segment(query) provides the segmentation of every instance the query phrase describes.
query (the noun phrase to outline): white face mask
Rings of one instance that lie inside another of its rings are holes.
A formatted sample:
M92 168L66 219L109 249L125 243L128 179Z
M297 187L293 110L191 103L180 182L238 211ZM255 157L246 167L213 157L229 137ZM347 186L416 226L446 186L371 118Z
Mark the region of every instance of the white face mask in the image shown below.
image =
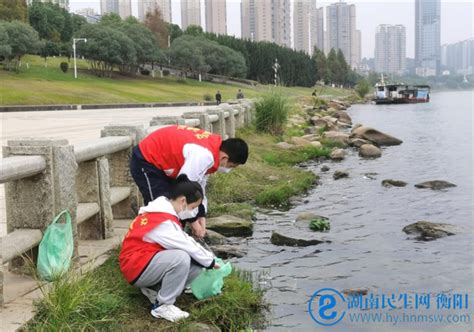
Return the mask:
M177 213L178 216L180 220L183 220L193 218L197 215L197 209L189 210L187 210L187 205L186 208L182 211Z
M231 168L227 168L225 167L219 166L217 171L221 173L228 173L232 171L232 169Z

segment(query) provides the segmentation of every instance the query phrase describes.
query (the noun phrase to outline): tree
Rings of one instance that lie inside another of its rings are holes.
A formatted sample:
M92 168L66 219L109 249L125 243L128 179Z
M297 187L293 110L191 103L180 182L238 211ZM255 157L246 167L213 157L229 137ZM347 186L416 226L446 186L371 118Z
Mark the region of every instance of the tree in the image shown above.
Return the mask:
M138 22L128 18L119 28L127 37L131 39L135 50L136 58L136 63L129 63L128 68L123 67L123 72L127 71L130 73L136 72L137 67L143 66L148 63L154 62L159 56L159 47L154 34L144 25Z
M313 55L312 57L315 64L315 73L316 71L315 77L316 81L326 81L327 75L327 66L326 57L323 51L322 51L315 47L314 50Z
M115 26L119 25L122 23L122 19L121 18L118 14L114 13L110 13L103 15L100 20L100 25Z
M136 64L136 53L133 41L122 32L112 27L99 24L94 25L90 24L83 27L77 36L87 36L87 43L81 43L77 45L79 54L85 56L95 74L99 76L106 76L111 77L115 67L118 67L121 72L126 72L131 64Z
M6 60L7 69L19 70L19 66L22 56L28 53L35 53L40 46L38 34L32 27L27 24L20 21L11 21L13 22L0 21L0 37L6 42L1 48ZM10 67L12 59L14 61L13 68Z
M177 38L181 37L183 34L183 32L179 26L175 24L168 24L168 32L170 37L170 41L172 42Z
M40 38L56 42L66 41L70 40L72 31L71 24L70 15L67 11L52 3L44 3L35 1L29 6L28 13L30 25L38 32Z
M0 3L0 20L4 20L9 21L18 20L23 22L27 22L27 7L26 0L2 0Z
M170 35L168 24L163 20L162 15L159 9L156 9L152 12L148 12L146 16L145 22L145 26L153 32L160 48L164 48L168 47L168 39Z
M53 56L59 54L61 44L55 43L51 41L43 40L42 39L41 44L39 51L39 55L44 58L44 63L46 68L47 66L47 57Z
M187 28L184 32L184 34L194 36L194 37L201 36L205 33L204 32L201 26L193 25L191 25L187 27Z
M348 74L350 70L350 68L345 59L343 52L339 49L338 49L336 54L337 64L333 69L334 77L334 81L339 84L343 85L347 82Z
M368 81L365 79L360 79L357 83L357 84L355 88L356 93L362 98L364 98L367 93L368 93L370 89Z

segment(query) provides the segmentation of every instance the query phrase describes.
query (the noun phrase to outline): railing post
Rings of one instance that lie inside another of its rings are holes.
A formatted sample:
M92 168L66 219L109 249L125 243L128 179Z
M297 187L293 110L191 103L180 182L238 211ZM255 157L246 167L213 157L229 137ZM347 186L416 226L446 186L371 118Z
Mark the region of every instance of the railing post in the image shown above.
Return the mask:
M200 120L199 128L204 130L207 131L211 131L211 126L209 122L209 115L205 112L187 112L183 114L183 118L185 119L189 119L196 118Z
M117 219L124 218L134 218L140 207L143 204L141 195L130 173L129 164L129 158L131 154L132 148L136 145L146 136L146 132L144 126L113 125L105 127L101 132L101 137L116 136L129 136L132 140L132 144L130 148L113 154L108 159L110 178L110 187L130 187L130 197L119 204L113 207L113 217ZM100 167L103 177L107 177L105 170L107 167L104 162Z
M228 104L221 104L220 107L222 109L229 114L225 122L227 138L234 138L235 136L235 122L234 110L232 106Z
M3 148L3 157L26 155L40 155L45 159L46 168L41 174L5 183L5 192L7 223L7 233L23 228L38 229L44 230L59 212L66 209L71 213L74 242L74 257L78 258L77 251L78 242L76 217L77 207L77 199L75 189L75 178L77 165L73 149L66 139L46 138L36 139L31 137L26 139L11 140ZM17 258L13 260L10 266L15 269L24 266L23 260ZM30 258L35 261L36 249L29 253Z
M215 114L219 117L217 122L212 123L212 132L219 135L224 139L225 139L226 132L225 123L225 118L224 111L221 109L215 109L206 111L210 114Z

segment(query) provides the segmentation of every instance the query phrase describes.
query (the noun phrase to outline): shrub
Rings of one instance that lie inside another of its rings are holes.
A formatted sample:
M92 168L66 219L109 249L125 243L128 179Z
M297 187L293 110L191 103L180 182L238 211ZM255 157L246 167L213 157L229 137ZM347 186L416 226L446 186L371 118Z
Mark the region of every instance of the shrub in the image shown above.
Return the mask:
M143 75L148 76L150 75L150 71L147 69L140 69L140 73Z
M163 75L165 76L169 76L170 75L170 71L165 69L164 71L163 69Z
M360 98L364 98L365 96L369 91L369 83L364 79L360 80L359 80L355 88L356 93L358 94Z
M61 62L60 65L60 69L64 72L62 73L66 73L68 70L69 64L66 62Z
M318 232L328 231L330 228L330 224L328 220L320 218L319 218L311 220L309 227L309 228L314 231L320 231Z
M287 98L280 93L276 92L273 92L265 96L258 102L256 104L256 129L261 132L271 133L273 135L281 135L288 118L288 114L290 110L290 105Z
M203 95L203 99L206 101L212 101L213 99L212 95L208 93L207 93Z

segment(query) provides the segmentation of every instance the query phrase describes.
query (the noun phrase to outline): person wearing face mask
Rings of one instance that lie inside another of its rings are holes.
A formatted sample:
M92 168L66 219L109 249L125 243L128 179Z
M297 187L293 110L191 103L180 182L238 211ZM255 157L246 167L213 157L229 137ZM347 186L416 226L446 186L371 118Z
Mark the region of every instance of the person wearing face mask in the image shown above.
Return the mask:
M151 314L156 318L163 318L173 322L188 317L189 313L183 311L174 305L176 299L183 291L186 285L190 284L199 274L203 267L209 269L216 269L220 268L216 263L214 255L185 233L179 220L183 214L199 205L204 197L202 187L196 182L189 181L185 175L180 175L171 188L169 198L161 196L140 209L139 214L130 226L129 230L124 239L119 258L121 272L129 283L140 288L143 294L147 296L152 304ZM155 289L159 287L159 292Z
M182 174L186 174L191 181L197 181L203 189L205 195L205 189L208 177L211 173L220 172L227 173L239 165L245 164L248 157L248 146L244 140L237 138L232 138L224 140L218 135L196 128L179 125L172 125L158 129L149 135L133 148L130 163L131 174L143 197L145 204L160 196L169 196L169 191L173 179ZM192 211L187 211L183 216L185 222L190 222L190 227L194 235L199 238L204 237L206 230L207 199L204 195L202 204Z

